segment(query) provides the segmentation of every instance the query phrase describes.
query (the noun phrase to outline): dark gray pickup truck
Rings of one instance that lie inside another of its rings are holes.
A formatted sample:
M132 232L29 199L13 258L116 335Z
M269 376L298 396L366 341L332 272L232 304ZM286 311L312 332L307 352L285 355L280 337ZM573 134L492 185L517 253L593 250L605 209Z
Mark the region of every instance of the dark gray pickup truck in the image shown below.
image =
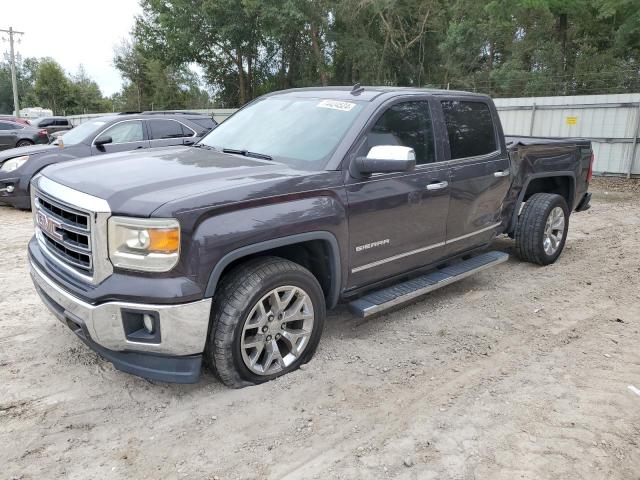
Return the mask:
M506 260L507 254L489 249L494 237L505 233L515 239L516 251L523 260L543 265L556 261L564 246L571 212L588 209L590 196L587 192L593 158L589 141L504 138L494 103L486 96L462 92L357 86L290 90L267 95L245 106L195 145L104 155L99 160L83 159L47 167L32 182L31 194L36 233L28 246L32 278L45 305L89 346L121 370L155 380L191 383L198 379L203 359L226 385L237 387L263 382L296 369L311 358L319 342L326 311L345 301L356 315L367 316L415 299L423 294Z

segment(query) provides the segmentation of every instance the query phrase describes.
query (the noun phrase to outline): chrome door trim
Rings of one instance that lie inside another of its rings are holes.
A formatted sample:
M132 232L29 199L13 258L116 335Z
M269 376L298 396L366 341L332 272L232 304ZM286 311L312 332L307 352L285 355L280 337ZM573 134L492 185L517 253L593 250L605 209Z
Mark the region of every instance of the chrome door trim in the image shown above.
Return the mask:
M479 230L451 239L447 239L445 243L448 244L456 242L476 235L490 230L496 228L502 224L502 222L498 222L496 223L491 225L483 228Z
M441 242L424 247L406 252L390 257L389 257L354 268L351 271L355 273L371 268L399 259L412 255L433 249L439 247L444 246L447 242Z
M357 273L383 264L426 251L453 243L490 230L496 228L502 224L502 222L498 222L496 223L473 232L448 240L417 249L406 252L369 263L358 267L354 267L351 271L353 273Z

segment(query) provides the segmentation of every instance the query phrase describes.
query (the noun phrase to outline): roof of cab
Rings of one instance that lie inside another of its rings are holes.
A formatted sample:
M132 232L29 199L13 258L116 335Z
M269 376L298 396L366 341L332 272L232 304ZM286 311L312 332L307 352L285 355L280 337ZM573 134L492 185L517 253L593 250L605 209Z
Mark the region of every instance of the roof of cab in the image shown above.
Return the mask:
M462 91L411 87L383 86L364 86L357 88L359 86L330 86L328 87L317 87L297 88L273 92L265 96L284 95L288 95L300 97L319 98L326 98L342 100L357 100L372 101L376 98L384 94L395 94L399 95L422 94L456 96L487 97L483 94Z

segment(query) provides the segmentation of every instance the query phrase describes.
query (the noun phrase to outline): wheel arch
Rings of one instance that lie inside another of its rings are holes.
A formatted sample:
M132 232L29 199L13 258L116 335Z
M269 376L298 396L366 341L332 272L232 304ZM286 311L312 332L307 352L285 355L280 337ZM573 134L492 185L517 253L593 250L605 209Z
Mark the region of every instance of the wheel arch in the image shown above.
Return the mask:
M520 211L523 203L534 194L539 193L554 193L563 197L566 202L570 213L573 209L576 189L576 182L575 173L571 171L561 171L557 172L547 172L529 175L526 179L515 203L509 225L508 231L512 233L515 229Z
M319 282L324 292L328 309L333 307L337 304L340 293L341 283L341 264L339 247L336 237L328 231L316 231L297 234L261 242L241 247L226 254L216 264L210 274L205 291L205 297L213 297L220 279L231 269L247 260L261 256L278 256L299 264L310 270Z

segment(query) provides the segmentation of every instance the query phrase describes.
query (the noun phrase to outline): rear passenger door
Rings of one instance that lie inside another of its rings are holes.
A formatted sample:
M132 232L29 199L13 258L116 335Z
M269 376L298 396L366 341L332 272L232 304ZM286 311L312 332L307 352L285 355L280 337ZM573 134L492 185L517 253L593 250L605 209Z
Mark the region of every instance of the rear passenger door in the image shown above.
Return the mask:
M189 138L193 144L193 138L197 133L176 120L167 119L153 119L146 121L149 131L150 144L151 148L178 145L182 145L186 143L190 144Z
M70 129L69 121L66 119L55 119L54 124L54 132L64 131Z
M4 122L0 121L0 150L12 148L15 146L17 138L17 126L10 122Z
M501 207L510 186L509 157L503 142L503 137L497 114L488 101L478 98L461 98L444 99L440 103L448 141L448 154L450 169L450 200L447 224L447 242L445 255L451 255L484 245L491 241L501 224Z

